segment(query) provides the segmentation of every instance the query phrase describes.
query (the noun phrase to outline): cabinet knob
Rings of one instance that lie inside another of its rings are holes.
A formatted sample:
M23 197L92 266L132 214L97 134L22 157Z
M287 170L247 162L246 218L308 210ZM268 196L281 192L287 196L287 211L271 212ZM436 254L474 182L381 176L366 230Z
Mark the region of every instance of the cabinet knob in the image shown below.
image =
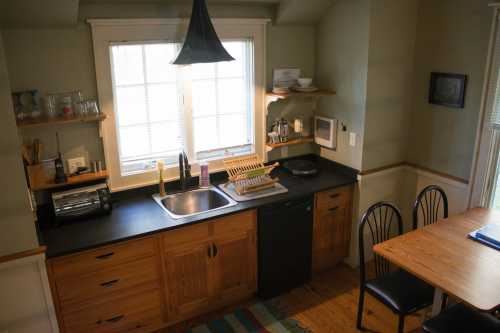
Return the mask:
M333 212L335 211L340 207L336 206L328 209L330 210L328 211Z
M215 244L213 244L213 257L217 256L218 250Z

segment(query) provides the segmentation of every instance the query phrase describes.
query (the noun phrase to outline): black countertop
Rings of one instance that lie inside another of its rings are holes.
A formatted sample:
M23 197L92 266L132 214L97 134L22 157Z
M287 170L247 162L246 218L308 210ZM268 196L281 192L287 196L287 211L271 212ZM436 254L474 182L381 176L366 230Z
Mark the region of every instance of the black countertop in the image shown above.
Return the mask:
M273 170L272 177L279 177L280 183L289 189L287 193L239 203L234 206L185 218L175 219L171 218L151 197L157 186L147 188L140 190L133 190L115 195L113 210L111 214L40 230L38 234L40 243L47 246L46 256L51 258L134 238L140 237L188 225L202 222L209 219L239 212L278 202L301 197L328 189L352 184L356 182L357 171L335 163L320 158L316 158L320 170L319 174L313 177L303 178L291 175L288 171L281 167Z

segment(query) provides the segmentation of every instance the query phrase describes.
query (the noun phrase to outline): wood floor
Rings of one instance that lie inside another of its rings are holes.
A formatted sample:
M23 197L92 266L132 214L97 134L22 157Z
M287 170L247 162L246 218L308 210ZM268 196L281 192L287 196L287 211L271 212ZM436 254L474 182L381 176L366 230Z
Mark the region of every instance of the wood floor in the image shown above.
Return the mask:
M355 327L359 289L358 288L358 271L344 265L339 265L338 267L315 278L308 284L279 297L278 300L280 307L297 320L305 327L316 333L324 332L335 333L359 332ZM368 295L365 299L365 309L363 323L366 332L374 333L397 332L397 317L386 307ZM183 332L188 328L221 316L232 311L238 307L247 306L259 300L255 299L244 303L179 324L157 333L177 333ZM419 333L423 314L406 317L405 332Z

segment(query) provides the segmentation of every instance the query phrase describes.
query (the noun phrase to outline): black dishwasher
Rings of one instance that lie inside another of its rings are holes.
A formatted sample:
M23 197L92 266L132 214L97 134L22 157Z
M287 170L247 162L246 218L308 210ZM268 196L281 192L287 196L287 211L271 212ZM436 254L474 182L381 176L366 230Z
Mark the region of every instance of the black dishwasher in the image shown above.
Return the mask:
M313 225L313 196L308 196L280 203L265 206L259 209L258 226L258 294L261 298L268 299L288 291L309 281L311 276L312 239Z

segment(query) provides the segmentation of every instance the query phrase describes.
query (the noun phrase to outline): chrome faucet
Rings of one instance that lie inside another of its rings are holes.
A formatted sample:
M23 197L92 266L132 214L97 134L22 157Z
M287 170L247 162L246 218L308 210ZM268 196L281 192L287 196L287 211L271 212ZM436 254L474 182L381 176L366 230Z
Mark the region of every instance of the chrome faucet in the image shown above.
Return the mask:
M191 178L191 167L188 160L186 153L183 150L179 155L179 173L180 177L179 180L181 187L182 190L186 190L188 184Z

